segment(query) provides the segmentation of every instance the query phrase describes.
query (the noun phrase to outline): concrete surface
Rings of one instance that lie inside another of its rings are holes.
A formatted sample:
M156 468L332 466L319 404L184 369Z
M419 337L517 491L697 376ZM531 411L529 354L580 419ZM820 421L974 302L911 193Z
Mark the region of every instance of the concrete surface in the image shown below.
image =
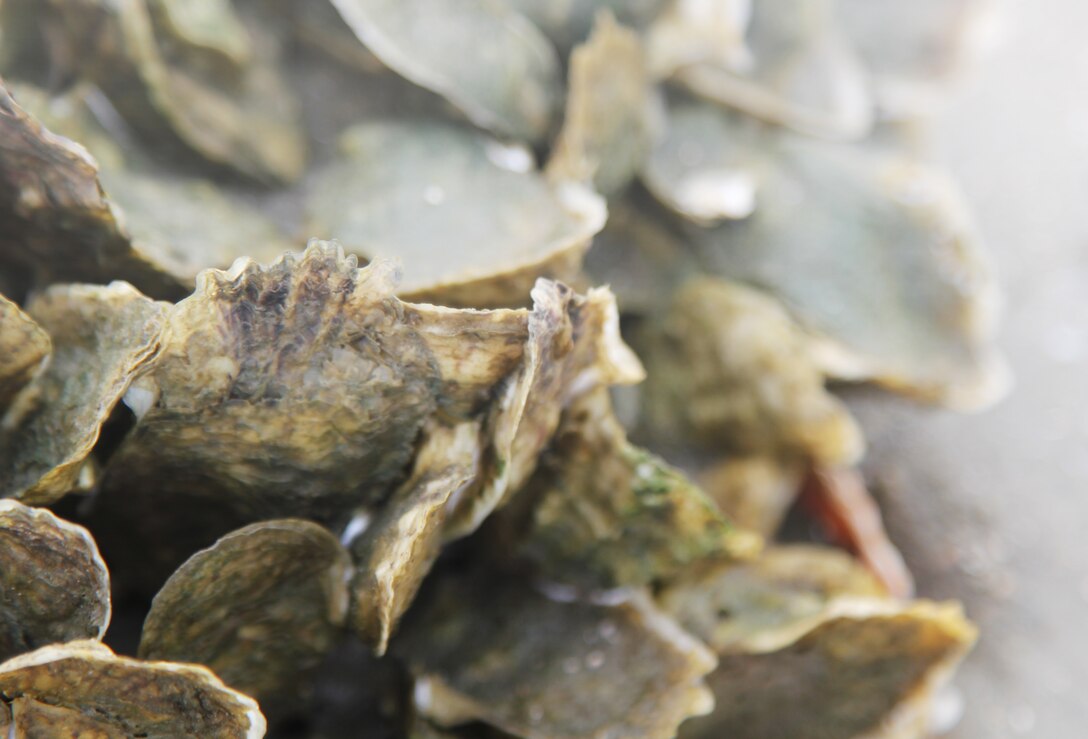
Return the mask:
M1016 373L1017 386L1005 402L979 415L963 416L917 407L866 391L850 399L873 441L866 469L884 503L890 529L919 577L921 595L962 598L982 629L982 640L957 680L965 701L965 715L952 735L958 739L1044 738L1075 739L1088 736L1088 452L1088 43L1088 3L1083 0L1009 0L1002 7L995 45L956 86L934 123L936 157L948 165L964 187L1008 292L1001 342Z

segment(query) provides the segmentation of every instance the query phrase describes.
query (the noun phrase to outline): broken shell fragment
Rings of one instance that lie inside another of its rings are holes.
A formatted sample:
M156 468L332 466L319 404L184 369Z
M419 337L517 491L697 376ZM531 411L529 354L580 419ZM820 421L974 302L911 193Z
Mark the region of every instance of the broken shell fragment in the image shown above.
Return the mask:
M16 708L13 729L35 737L41 730L66 731L69 736L91 727L104 737L143 736L152 739L169 739L180 736L213 736L228 739L258 739L264 735L266 723L253 699L228 688L205 667L164 662L145 662L115 655L109 648L93 641L81 641L48 646L0 663L0 693L7 700L31 699Z
M531 152L515 145L507 146L484 136L446 123L367 123L347 130L340 141L345 156L317 173L307 202L314 232L341 241L347 250L367 258L396 257L403 262L404 277L397 294L412 301L478 308L523 305L535 280L541 276L567 281L576 276L591 237L604 226L606 211L603 200L585 187L571 182L550 183L534 171Z
M46 370L22 391L0 430L0 497L16 497L31 504L47 504L58 499L75 486L81 467L98 438L100 428L127 389L136 371L155 354L166 305L148 299L127 283L115 282L108 286L76 285L54 286L32 299L26 311L51 335L54 351Z
M271 707L278 698L290 698L299 686L300 677L317 664L333 644L346 615L350 559L335 537L324 528L308 521L287 519L256 523L221 538L212 548L196 553L174 573L155 598L144 624L139 650L140 658L204 664L230 686Z
M652 454L629 443L611 408L605 388L585 396L568 408L546 460L523 494L535 502L528 531L519 537L525 553L549 579L590 590L654 584L671 578L698 562L750 556L761 546L760 538L736 529L721 515L711 499L680 472Z
M331 0L358 38L391 69L417 84L442 95L478 125L504 136L531 142L541 141L549 133L560 96L560 65L555 50L541 32L523 16L499 2L484 0Z
M0 294L0 418L18 392L43 370L45 361L53 349L48 334L20 309L16 304Z
M850 464L860 457L864 444L860 430L842 402L825 390L823 373L810 357L808 336L772 297L740 284L707 277L691 279L675 294L669 311L658 320L651 319L639 332L637 343L647 363L649 378L643 388L643 428L659 438L682 437L724 452L798 455L830 464Z
M0 661L51 644L86 639L100 639L108 626L111 611L109 574L90 535L85 529L58 518L47 510L28 507L12 500L0 500Z
M976 629L966 621L957 605L920 602L905 606L889 604L871 610L829 618L789 645L768 653L743 653L721 656L718 669L707 679L717 697L713 714L686 723L679 732L682 739L713 738L761 739L774 736L808 739L923 737L932 699L976 639Z
M743 222L689 233L707 272L761 287L781 301L804 328L814 335L813 350L818 364L832 377L873 380L895 389L958 408L976 408L995 401L1007 390L1007 373L992 344L998 290L959 192L946 176L916 162L885 151L817 142L782 134L778 165L762 183L759 209Z
M415 703L418 712L441 726L455 726L475 719L526 738L607 736L671 738L683 719L709 711L711 703L700 678L715 665L713 658L704 647L639 598L614 606L553 602L520 580L487 572L475 578L442 579L409 614L393 644L393 652L404 658L416 676Z
M636 33L619 25L611 14L602 13L595 24L593 33L587 41L575 49L570 58L569 87L564 123L554 145L547 167L547 175L554 180L580 182L591 181L596 190L606 196L617 194L633 179L648 149L650 136L650 89L642 45Z

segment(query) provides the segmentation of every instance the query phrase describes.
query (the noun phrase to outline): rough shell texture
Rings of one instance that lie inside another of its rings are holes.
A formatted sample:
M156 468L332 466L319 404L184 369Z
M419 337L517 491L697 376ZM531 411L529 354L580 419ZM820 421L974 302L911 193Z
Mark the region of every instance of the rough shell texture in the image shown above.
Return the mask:
M31 300L26 310L52 337L54 352L47 368L16 400L17 408L10 410L0 431L0 496L16 496L28 503L47 503L55 501L72 488L106 418L127 389L135 372L155 353L166 305L150 300L124 282L104 286L76 285L53 287Z
M723 559L750 554L760 546L759 538L733 528L722 516L712 501L680 472L652 454L629 443L620 425L613 416L606 389L585 396L568 409L547 458L525 492L535 503L528 530L520 537L525 553L539 565L548 578L592 590L645 585L668 580L704 559Z
M83 528L59 519L47 510L28 507L12 500L0 500L0 661L51 644L86 639L101 639L109 622L111 610L109 574L89 533Z
M4 413L17 393L42 370L45 358L51 353L51 342L47 333L19 308L15 303L0 294L0 417Z
M842 616L825 621L788 646L770 653L723 655L717 670L708 678L718 702L712 715L686 723L679 735L684 739L728 737L755 739L777 736L805 739L837 739L844 737L870 739L924 735L929 701L934 690L942 685L976 638L975 629L964 619L957 606L922 602L905 607L890 606L866 615Z
M226 739L258 739L264 735L265 721L253 700L224 686L210 671L203 667L160 662L145 662L115 655L106 647L96 642L80 641L62 645L48 646L0 664L0 693L11 699L26 697L62 710L36 714L48 722L62 717L66 710L74 713L72 732L84 727L88 716L109 727L110 736L143 736L149 739L172 739L179 736L214 736ZM43 728L31 726L30 733Z
M304 674L316 665L334 644L346 614L349 558L335 537L322 527L306 521L289 519L256 523L223 537L212 548L196 553L169 579L154 600L145 621L139 649L140 658L204 664L229 685L274 708L276 699L293 697Z
M534 739L582 736L671 737L684 718L706 712L711 705L700 678L713 667L714 660L702 646L646 604L635 601L614 607L551 601L536 592L525 582L486 572L475 580L446 579L410 614L392 648L405 658L417 677L415 700L418 711L441 725L455 725L478 719L513 734Z

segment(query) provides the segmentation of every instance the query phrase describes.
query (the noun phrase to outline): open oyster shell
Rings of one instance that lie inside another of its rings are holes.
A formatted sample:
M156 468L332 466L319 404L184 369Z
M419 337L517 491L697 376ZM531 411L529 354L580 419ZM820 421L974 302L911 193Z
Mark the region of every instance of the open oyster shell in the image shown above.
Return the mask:
M0 497L17 497L27 503L43 504L55 501L72 488L107 416L126 391L135 372L154 355L167 305L148 299L127 283L115 282L108 286L77 285L55 286L33 298L26 310L51 336L54 350L46 370L21 392L0 430Z
M501 3L484 0L331 0L358 38L389 67L417 84L443 95L476 124L507 137L535 142L544 139L550 131L560 96L560 62L554 49L541 32L523 16Z
M232 687L258 699L265 706L275 707L276 699L293 697L302 675L315 666L332 646L346 617L350 558L333 535L315 523L294 519L256 523L221 538L212 548L196 553L174 573L156 596L144 624L139 650L140 658L204 664Z
M589 39L574 50L570 59L568 96L563 126L554 144L547 168L549 177L562 181L591 181L597 191L607 196L621 192L634 177L649 147L650 131L650 87L641 41L636 33L619 25L610 13L602 12Z
M129 126L162 149L174 149L180 154L196 153L211 164L262 182L289 182L299 177L305 164L305 141L298 121L295 101L276 70L274 49L252 29L244 29L229 2L205 3L198 9L185 0L49 0L43 19L57 48L54 54L75 65L75 76L96 82ZM216 29L216 37L194 35L198 12L207 14L199 27Z
M535 504L527 531L517 537L525 553L548 578L588 590L647 585L667 580L700 561L751 555L760 547L759 537L735 529L719 512L714 503L683 474L654 455L629 443L611 408L606 389L599 389L569 406L543 466L539 468L525 493Z
M46 358L53 349L48 334L20 309L16 304L0 294L0 417L18 392L43 370Z
M93 641L79 641L61 645L48 646L0 663L0 692L6 701L21 701L14 707L14 721L10 729L17 736L43 736L39 732L52 731L44 736L78 735L85 730L98 731L97 737L142 736L152 739L172 739L179 736L213 736L228 739L259 739L265 733L266 721L251 698L227 688L205 667L161 662L145 662L115 655L106 647Z
M435 122L376 122L351 128L340 138L344 157L316 173L307 202L314 233L341 241L347 250L367 258L398 257L404 265L404 277L397 294L405 299L448 305L483 308L524 304L533 282L541 276L568 281L576 275L591 238L604 224L606 211L603 201L585 187L571 182L551 184L533 171L532 154L519 146L507 146L469 130Z
M550 601L521 580L489 573L440 581L410 613L393 645L393 652L403 657L416 675L415 704L421 714L444 727L477 720L526 738L591 736L672 737L683 719L709 711L711 701L700 679L715 663L706 649L646 603L637 599L615 607Z
M100 639L108 626L111 610L109 574L94 541L85 529L58 518L48 511L29 507L12 500L0 500L0 661L45 645L85 639Z

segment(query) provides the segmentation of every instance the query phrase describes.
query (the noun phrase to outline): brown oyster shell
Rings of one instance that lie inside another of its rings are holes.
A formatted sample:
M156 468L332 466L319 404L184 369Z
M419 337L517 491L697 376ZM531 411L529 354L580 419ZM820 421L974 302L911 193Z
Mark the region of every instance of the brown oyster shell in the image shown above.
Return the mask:
M45 645L85 639L101 639L109 623L111 610L109 573L90 534L83 528L58 518L47 510L32 508L12 500L0 500L0 661Z
M210 548L195 554L173 574L156 596L145 620L139 650L140 658L204 664L229 685L274 708L278 699L290 698L297 690L300 677L313 668L333 645L346 615L350 560L335 537L318 524L295 519L260 522L228 534Z
M155 354L166 306L148 299L126 283L116 282L108 286L74 285L53 287L33 298L26 310L51 335L54 349L48 368L23 390L16 403L19 407L9 411L0 435L0 497L15 497L32 504L51 503L73 488L83 465L98 437L100 428L119 399L124 395L135 372Z
M654 455L629 443L618 421L613 416L606 389L601 389L582 397L568 408L545 461L529 484L526 494L535 502L527 531L518 536L524 552L549 578L589 590L646 585L667 580L698 562L752 555L761 545L758 537L734 528L721 514L713 502L679 471Z
M20 390L43 370L45 361L53 349L48 334L20 309L17 304L0 294L0 417Z
M655 611L650 604L637 599L617 606L551 602L523 581L486 572L474 579L446 580L438 584L409 615L393 645L393 651L405 659L416 676L415 705L422 715L444 727L479 720L515 735L535 739L582 736L671 737L685 717L706 712L711 707L701 678L715 663L704 647Z
M226 739L258 739L264 735L265 721L253 700L227 688L205 667L161 662L145 662L115 655L106 647L96 642L79 641L61 645L48 646L0 663L0 693L13 700L25 697L60 710L36 711L29 705L28 720L62 721L69 711L73 732L85 727L89 716L108 727L110 737L139 735L154 739L171 739L178 736L214 736ZM31 735L42 727L32 725L26 728Z

